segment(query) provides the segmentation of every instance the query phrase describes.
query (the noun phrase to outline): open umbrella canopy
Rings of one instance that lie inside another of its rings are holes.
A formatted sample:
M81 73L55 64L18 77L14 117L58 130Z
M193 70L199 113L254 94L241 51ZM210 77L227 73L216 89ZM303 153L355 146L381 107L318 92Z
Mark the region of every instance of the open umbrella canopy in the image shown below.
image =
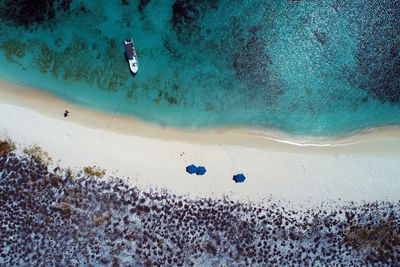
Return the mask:
M239 183L244 182L246 178L244 174L237 174L233 176L233 181L234 179L235 183Z
M197 168L196 166L192 164L193 165L190 165L186 167L186 171L190 174L196 173Z
M203 166L199 166L196 171L196 174L199 175L204 175L206 172L206 168Z

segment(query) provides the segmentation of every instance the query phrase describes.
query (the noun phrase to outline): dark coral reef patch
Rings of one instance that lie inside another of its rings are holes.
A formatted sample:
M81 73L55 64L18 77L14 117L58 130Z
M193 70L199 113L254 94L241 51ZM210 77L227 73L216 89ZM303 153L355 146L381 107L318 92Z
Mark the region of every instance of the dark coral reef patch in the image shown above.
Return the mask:
M272 62L266 53L263 41L259 38L255 37L251 37L247 42L244 42L244 46L235 53L233 57L233 66L235 70L237 75L241 78L248 80L260 85L264 85L267 83L268 75L267 68Z
M199 31L200 27L199 21L204 15L206 13L218 7L218 0L176 0L172 7L172 17L171 21L179 40L184 43L186 42L194 35Z
M322 206L311 209L291 209L270 201L261 205L239 203L228 200L190 199L159 191L145 191L132 187L117 179L104 180L87 177L82 173L74 174L58 167L53 170L29 157L23 157L11 153L0 157L0 266L39 266L111 265L116 266L195 266L210 265L220 266L319 265L345 265L349 266L372 265L394 265L400 261L400 203L389 202Z
M265 41L256 36L250 36L247 41L242 41L242 47L238 47L233 55L232 64L236 74L236 77L245 84L248 89L248 95L251 92L255 94L261 94L265 96L267 102L269 102L278 96L284 93L284 88L279 81L273 72L270 71L270 65L273 63L267 52L267 48L265 45Z
M372 96L382 102L388 102L394 104L400 104L400 15L400 1L368 1L368 12L359 12L364 15L363 21L365 21L360 30L357 49L355 55L357 64L356 75L350 75L350 82L356 86L365 90ZM353 79L355 76L360 78Z
M139 12L143 13L148 4L149 4L151 0L140 0L138 6L138 8Z
M327 34L318 30L313 32L314 37L317 41L323 45L327 43L328 39Z
M7 21L16 26L21 26L27 28L35 28L36 26L53 19L56 17L58 12L68 12L70 9L70 5L73 0L9 0L7 1L1 1L0 4L1 9L0 14L2 19Z

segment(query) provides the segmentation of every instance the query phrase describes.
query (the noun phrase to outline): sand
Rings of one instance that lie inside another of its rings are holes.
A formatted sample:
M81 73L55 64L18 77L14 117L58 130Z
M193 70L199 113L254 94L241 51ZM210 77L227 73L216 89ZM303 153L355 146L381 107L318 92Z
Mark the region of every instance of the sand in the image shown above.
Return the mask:
M293 203L319 203L329 201L378 201L383 200L398 201L400 194L400 129L396 127L387 127L368 130L345 136L328 139L313 139L302 137L294 137L277 131L245 128L227 129L181 130L149 124L126 116L109 114L79 107L36 89L1 81L0 86L0 135L12 138L20 147L38 144L48 152L53 159L55 164L80 170L86 166L99 166L107 170L107 176L116 176L124 178L131 184L146 188L163 188L171 192L196 197L218 197L227 196L232 199L258 202L270 198L281 201L289 201ZM206 166L208 172L203 176L189 175L184 168L191 163ZM244 183L236 184L232 181L232 174L243 173L248 177ZM64 119L63 114L66 109L70 111L70 115Z

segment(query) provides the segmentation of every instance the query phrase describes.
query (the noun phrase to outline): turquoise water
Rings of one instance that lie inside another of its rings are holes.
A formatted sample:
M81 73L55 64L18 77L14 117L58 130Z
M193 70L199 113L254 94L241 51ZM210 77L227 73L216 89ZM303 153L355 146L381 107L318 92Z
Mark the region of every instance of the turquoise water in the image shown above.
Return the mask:
M190 128L228 126L249 126L275 128L297 135L326 136L346 133L365 128L400 124L400 36L399 23L400 1L353 1L347 4L340 1L262 1L198 0L102 1L50 1L45 5L33 8L36 12L26 12L33 4L29 0L11 1L0 0L1 9L0 34L0 78L37 87L85 107L127 114L162 125ZM123 39L130 36L134 38L141 68L135 77L131 76L124 58Z

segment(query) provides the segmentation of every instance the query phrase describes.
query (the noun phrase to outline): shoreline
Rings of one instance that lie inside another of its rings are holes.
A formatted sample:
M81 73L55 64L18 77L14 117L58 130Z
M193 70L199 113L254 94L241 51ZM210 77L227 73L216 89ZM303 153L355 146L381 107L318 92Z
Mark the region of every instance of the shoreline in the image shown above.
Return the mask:
M355 145L361 143L383 139L400 138L400 126L386 126L364 129L337 136L329 137L297 136L275 129L244 127L229 127L189 129L170 127L164 127L150 122L146 122L132 116L121 114L115 114L107 112L79 106L73 103L68 102L52 94L33 87L14 84L0 79L0 102L14 105L27 107L41 114L57 119L64 119L62 114L66 108L71 111L70 116L65 120L91 128L106 131L114 131L121 134L155 138L167 141L189 141L190 143L213 144L240 145L259 148L264 143L269 146L273 143L278 143L292 146L309 147L329 147ZM80 116L73 116L76 112Z
M170 128L163 128L123 116L109 114L78 107L36 89L0 82L0 134L7 135L20 146L28 146L37 144L45 149L58 165L65 168L81 169L86 166L98 166L107 170L106 176L120 177L137 187L165 189L172 193L195 197L228 197L233 200L260 202L273 198L278 201L299 203L306 205L339 200L344 201L398 201L400 193L400 171L398 167L400 160L400 132L398 127L370 130L329 144L311 145L295 145L285 140L277 141L269 137L261 137L255 129L220 129L212 131L186 131ZM184 168L192 163L205 166L208 172L204 176L188 175ZM248 177L244 184L235 184L232 180L232 175L242 172ZM70 116L64 119L63 113L66 108L70 111Z

